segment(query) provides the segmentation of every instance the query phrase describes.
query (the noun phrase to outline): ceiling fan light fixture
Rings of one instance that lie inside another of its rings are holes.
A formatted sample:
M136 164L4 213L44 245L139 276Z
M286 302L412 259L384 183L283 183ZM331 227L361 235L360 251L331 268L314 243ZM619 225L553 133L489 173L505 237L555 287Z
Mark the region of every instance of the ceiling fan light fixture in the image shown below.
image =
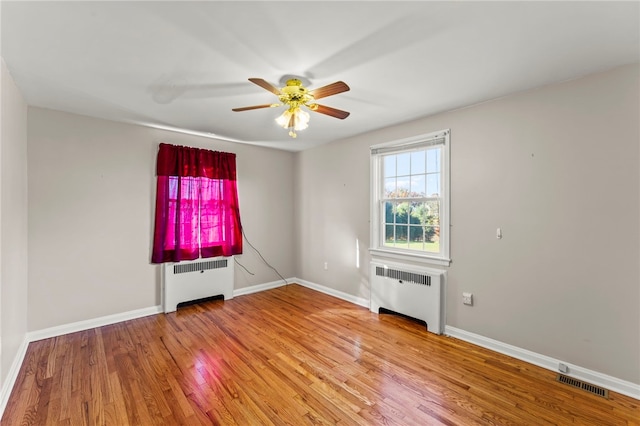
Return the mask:
M305 111L297 107L293 107L284 111L283 114L276 118L275 120L277 124L286 129L290 129L289 135L294 138L297 137L296 131L304 130L304 129L308 128L308 124L310 119L310 115Z
M345 83L340 81L309 91L305 86L302 79L292 76L286 80L286 84L281 88L277 88L265 80L260 78L248 78L251 82L276 95L281 102L277 104L264 104L238 108L234 108L231 110L238 112L286 105L288 108L276 120L277 124L285 129L289 129L289 135L293 138L297 137L296 131L307 129L310 118L309 114L299 107L304 106L316 112L340 119L344 119L349 116L349 112L326 106L315 103L316 99L324 98L330 96L350 90L349 86Z

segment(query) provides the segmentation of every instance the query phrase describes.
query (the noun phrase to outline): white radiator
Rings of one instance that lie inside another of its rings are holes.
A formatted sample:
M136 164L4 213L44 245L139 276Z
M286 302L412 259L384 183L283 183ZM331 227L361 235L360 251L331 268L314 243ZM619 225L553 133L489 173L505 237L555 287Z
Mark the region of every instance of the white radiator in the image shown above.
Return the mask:
M370 274L371 292L370 310L378 314L382 308L426 322L428 331L441 335L444 331L444 286L446 278L446 271L423 268L410 265L396 264L377 261L372 261Z
M234 278L234 272L233 257L216 257L218 258L199 259L192 261L184 261L177 263L165 263L163 270L163 298L164 312L172 312L177 310L177 304L222 295L226 301L233 298Z

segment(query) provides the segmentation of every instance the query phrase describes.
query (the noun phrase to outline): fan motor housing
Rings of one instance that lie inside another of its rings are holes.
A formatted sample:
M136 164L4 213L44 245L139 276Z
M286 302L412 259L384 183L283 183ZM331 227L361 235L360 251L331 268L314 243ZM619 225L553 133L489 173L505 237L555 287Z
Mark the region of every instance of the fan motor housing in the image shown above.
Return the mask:
M281 88L282 95L279 96L279 98L283 103L294 106L303 105L314 100L313 96L309 94L307 89L303 86L301 81L297 79L291 79L286 82L286 86Z

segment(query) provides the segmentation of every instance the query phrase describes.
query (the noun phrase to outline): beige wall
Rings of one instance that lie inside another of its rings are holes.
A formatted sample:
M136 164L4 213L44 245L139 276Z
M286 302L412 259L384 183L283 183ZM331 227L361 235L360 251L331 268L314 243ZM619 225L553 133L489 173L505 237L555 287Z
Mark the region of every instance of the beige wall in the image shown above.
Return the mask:
M452 161L452 260L447 291L447 325L478 334L631 382L640 384L640 220L640 157L638 65L634 65L446 113L294 154L246 145L240 145L36 108L29 108L28 330L36 330L160 304L159 267L149 264L154 198L154 163L158 143L164 142L237 152L238 156L240 206L248 238L285 277L295 276L365 299L369 297L368 275L369 217L369 145L450 128ZM247 245L239 261L257 275L252 276L236 266L236 289L279 279ZM461 304L461 291L474 292L475 306L467 307ZM503 229L504 239L495 239L495 228ZM356 265L356 242L360 242L359 269Z
M0 57L0 96L1 100L0 119L0 294L0 383L4 384L10 369L26 337L27 329L27 106L3 61Z
M160 266L149 264L155 201L155 164L158 144L162 142L199 147L236 153L239 179L238 187L242 221L247 237L282 275L290 277L294 275L293 200L293 153L235 144L194 136L97 119L55 111L30 107L28 127L29 201L29 250L28 327L32 331L160 305ZM236 266L235 289L278 280L278 276L262 262L249 246L245 244L244 253L237 259L256 275L252 276Z
M634 65L512 96L374 132L299 153L296 166L296 188L297 276L353 295L368 298L369 192L369 145L451 128L451 255L445 324L634 383L640 383L640 236L639 69ZM462 306L461 293L465 291L474 293L475 307ZM355 268L355 238L361 242L361 269ZM495 239L496 227L502 227L503 240ZM329 261L329 270L323 270L323 261Z

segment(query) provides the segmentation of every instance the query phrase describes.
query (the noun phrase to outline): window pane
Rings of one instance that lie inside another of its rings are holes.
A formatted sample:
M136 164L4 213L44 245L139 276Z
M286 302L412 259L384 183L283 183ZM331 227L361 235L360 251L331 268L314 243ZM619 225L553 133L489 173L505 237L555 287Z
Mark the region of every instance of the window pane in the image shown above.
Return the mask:
M418 250L422 250L422 243L424 240L424 231L422 226L410 226L410 241L411 249Z
M440 223L440 201L438 200L433 200L425 203L428 207L429 211L429 215L432 217L428 224L433 225L439 225Z
M396 243L399 244L406 244L408 240L408 226L403 226L397 225L395 228L395 235Z
M397 176L402 176L409 175L410 173L410 153L405 153L401 154L397 154Z
M390 155L392 156L388 156L384 157L383 170L383 175L384 177L388 177L395 176L396 174L396 156L394 155Z
M413 205L411 212L412 219L411 222L413 224L417 224L422 225L427 224L431 214L430 208L428 204L424 202L418 202Z
M396 191L396 180L395 176L390 178L385 178L384 181L384 191L385 197L395 197Z
M441 148L435 148L427 150L427 172L431 173L436 172L441 172L440 164Z
M411 204L411 208L409 218L409 224L419 224L421 223L419 215L420 206L424 203L416 202L412 202Z
M426 222L425 225L439 226L440 224L440 219L439 215L435 214L433 214L428 217Z
M435 243L439 243L440 237L440 227L438 226L434 226L433 228L433 232L431 236L431 241L433 241Z
M395 241L394 226L392 225L387 225L385 226L384 245L393 246L395 245Z
M395 194L396 197L401 197L399 198L407 197L409 196L410 186L411 180L409 176L404 176L406 177L398 177L397 180L397 186Z
M411 175L420 174L425 174L425 151L411 152Z
M440 196L440 174L428 174L426 180L426 187L427 196Z
M433 243L437 241L438 239L438 235L436 235L437 228L439 231L439 227L431 226L425 226L424 228L425 242L429 243Z
M409 223L410 211L410 206L408 202L405 202L397 204L396 211L396 218L395 222L401 224L407 224Z
M425 175L413 175L411 178L411 196L415 197L420 196L426 196L426 184Z
M394 218L395 214L394 209L394 203L388 201L384 203L384 218L385 223L394 223Z
M440 232L440 226L426 226L425 229L425 251L437 253L440 252L439 236Z

